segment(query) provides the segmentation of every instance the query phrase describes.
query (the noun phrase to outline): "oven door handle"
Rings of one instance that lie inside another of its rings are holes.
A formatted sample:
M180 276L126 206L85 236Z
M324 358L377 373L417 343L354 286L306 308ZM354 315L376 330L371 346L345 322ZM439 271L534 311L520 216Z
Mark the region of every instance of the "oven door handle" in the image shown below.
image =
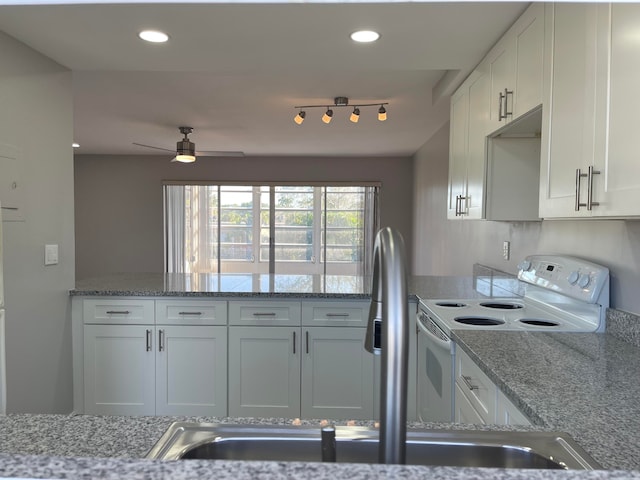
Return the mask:
M452 341L438 325L425 314L422 311L417 314L421 317L426 317L426 321L432 322L435 328L439 330L447 339L445 340L434 334L422 323L423 319L419 318L418 323L421 331L425 334L432 340L444 348L449 349L451 345Z

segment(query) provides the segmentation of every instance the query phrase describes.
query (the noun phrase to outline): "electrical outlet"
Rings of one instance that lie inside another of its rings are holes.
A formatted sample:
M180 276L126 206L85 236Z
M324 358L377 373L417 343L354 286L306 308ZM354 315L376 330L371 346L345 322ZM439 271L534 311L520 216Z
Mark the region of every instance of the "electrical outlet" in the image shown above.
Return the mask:
M510 242L508 241L503 241L503 259L505 260L509 260L510 258Z

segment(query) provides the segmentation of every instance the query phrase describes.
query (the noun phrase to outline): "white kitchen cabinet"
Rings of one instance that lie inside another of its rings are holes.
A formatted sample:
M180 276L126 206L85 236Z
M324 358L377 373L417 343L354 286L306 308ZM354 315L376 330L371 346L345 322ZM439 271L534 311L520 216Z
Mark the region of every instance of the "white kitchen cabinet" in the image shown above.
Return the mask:
M303 331L304 342L302 360L302 381L301 414L303 418L359 419L366 420L373 418L374 370L374 357L364 349L365 328L351 327L305 327Z
M489 378L463 349L457 347L455 360L456 364L455 383L455 421L461 423L511 425L531 425L527 418L504 394Z
M486 153L486 128L489 112L489 85L487 73L477 68L456 92L451 100L450 123L450 146L448 200L448 206L447 215L449 219L478 219L483 217Z
M153 349L153 326L141 325L88 325L84 326L84 413L99 415L155 415L155 353Z
M547 218L560 217L591 217L592 211L587 208L587 180L576 175L587 174L588 167L596 164L596 145L598 135L604 134L605 125L600 123L603 117L596 110L597 55L598 27L597 4L554 3L548 6L546 17L548 36L545 47L552 66L544 82L545 113L543 119L542 151L539 212L541 217Z
M229 326L228 380L229 388L229 415L236 417L272 417L295 418L300 417L300 386L301 354L300 327L265 326L261 327Z
M456 423L483 425L487 423L485 419L476 410L460 386L456 382L455 389L455 408L454 419Z
M182 326L169 325L156 327L156 351L155 414L162 415L227 416L227 326Z
M546 218L579 218L634 217L640 215L640 165L636 158L640 142L633 127L640 99L637 93L637 86L640 76L637 59L640 54L640 45L629 38L640 26L640 6L636 4L597 4L554 4L548 8L547 21L550 36L546 47L552 60L552 72L545 80L544 96L550 107L543 119L543 134L540 194L540 215Z
M488 134L502 127L508 123L535 108L542 103L544 60L544 2L534 2L519 18L491 50L483 61L488 70L490 85L490 97L488 130L484 133Z

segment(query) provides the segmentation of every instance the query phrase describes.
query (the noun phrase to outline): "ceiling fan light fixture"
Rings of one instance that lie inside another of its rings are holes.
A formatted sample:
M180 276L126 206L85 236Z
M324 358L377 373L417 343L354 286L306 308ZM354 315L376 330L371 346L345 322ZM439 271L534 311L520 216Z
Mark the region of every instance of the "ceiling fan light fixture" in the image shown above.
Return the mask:
M179 127L180 132L184 135L183 139L177 142L176 147L176 156L174 160L179 162L186 163L191 163L195 162L196 158L195 151L195 144L188 139L188 135L193 131L192 127Z
M304 121L306 115L305 111L301 110L294 118L294 122L299 125L301 125Z
M360 112L359 108L355 107L353 111L350 116L350 121L354 123L357 123L359 120L360 116Z
M381 105L378 111L378 119L379 121L383 121L387 120L387 115L386 110L384 107L384 105Z
M331 122L333 115L333 110L332 110L329 108L328 108L322 118L322 120L325 124L329 124Z

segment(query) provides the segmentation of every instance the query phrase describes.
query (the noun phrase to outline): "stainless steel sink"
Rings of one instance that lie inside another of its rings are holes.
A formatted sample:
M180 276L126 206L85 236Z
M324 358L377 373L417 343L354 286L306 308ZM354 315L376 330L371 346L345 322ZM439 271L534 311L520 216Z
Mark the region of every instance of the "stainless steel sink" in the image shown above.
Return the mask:
M437 466L555 469L596 469L601 468L568 434L554 432L513 432L407 429L407 464ZM159 459L200 459L321 462L320 427L230 425L177 422L173 423L148 454L146 458ZM336 427L337 462L366 463L378 463L378 430L364 427Z

